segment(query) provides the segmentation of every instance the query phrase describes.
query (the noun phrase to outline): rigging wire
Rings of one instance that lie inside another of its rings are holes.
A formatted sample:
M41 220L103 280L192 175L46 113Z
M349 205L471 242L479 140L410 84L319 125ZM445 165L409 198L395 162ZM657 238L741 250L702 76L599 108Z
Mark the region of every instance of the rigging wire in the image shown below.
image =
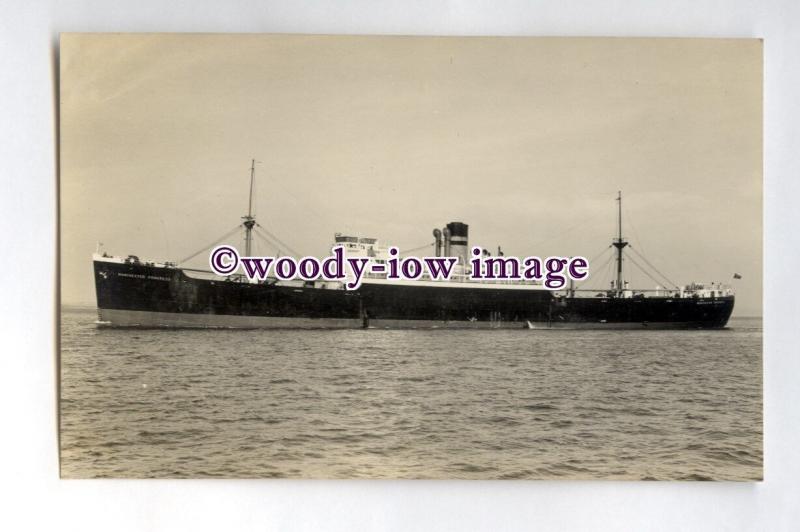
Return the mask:
M194 258L202 252L207 250L213 246L226 239L234 234L239 231L242 226L243 225L239 224L223 236L218 238L209 244L198 250L198 251L179 261L177 264L182 264Z
M590 265L598 260L613 247L609 245L591 259L587 260L587 263ZM597 268L598 271L605 267L609 260L611 260L610 256L599 268ZM587 281L589 278L588 276L585 280L575 281L575 283L579 283Z
M601 286L598 288L591 287L581 288L582 291L604 291L607 280L613 278L614 273L613 258L613 254L600 266L594 269L601 275L591 278L595 280L599 280Z
M643 253L647 253L643 246L643 242L639 235L635 225L632 221L632 217L628 209L623 205L623 210L625 214L625 218L627 223L626 225L631 229L637 242L637 245L642 248Z
M304 254L299 253L288 245L275 235L262 226L258 222L255 226L262 230L274 241L279 244L293 255L297 257L302 257Z
M601 279L601 285L605 284L604 282L610 271L610 268L606 270L606 266L610 265L613 258L614 258L612 253L595 271L602 272L605 270ZM585 288L585 290L594 290L596 289L590 288ZM576 284L580 283L585 281L576 281ZM592 278L591 277L587 277L586 281ZM603 290L603 288L599 288L596 290Z
M259 240L266 246L266 249L276 249L276 255L280 255L281 250L279 245L266 237L266 236L254 231L254 233Z
M610 245L606 247L593 258L588 261L590 265L591 263L592 262L597 260L601 257L612 248L612 245Z
M659 285L663 284L663 281L660 281L654 277L642 266L635 260L630 256L628 256L628 259L644 273L648 277ZM678 289L677 285L675 288Z
M613 253L608 261L608 265L606 274L603 279L603 284L605 285L607 284L616 277L615 258Z
M398 254L401 255L413 252L418 251L434 246L435 242L431 242L422 246L417 247L400 251L399 252Z
M658 270L645 256L646 251L643 246L643 242L638 233L635 226L632 222L632 218L629 211L623 206L628 224L633 232L637 242L637 247L643 249L641 253L630 243L628 247L646 264L658 275L663 279L660 281L653 279L659 284L665 284L670 285L679 290L679 286L668 277ZM648 273L643 270L642 271L650 277Z
M287 256L291 256L297 258L303 257L303 255L290 248L284 243L269 235L263 234L259 231L254 231L254 233L262 242L266 244L268 248L276 249L276 255Z
M644 256L637 251L634 247L629 245L629 248L650 267L653 271L659 275L665 280L667 281L669 285L673 286L674 288L679 289L678 285L672 281L651 264ZM664 281L658 281L660 285ZM630 256L628 257L632 260Z

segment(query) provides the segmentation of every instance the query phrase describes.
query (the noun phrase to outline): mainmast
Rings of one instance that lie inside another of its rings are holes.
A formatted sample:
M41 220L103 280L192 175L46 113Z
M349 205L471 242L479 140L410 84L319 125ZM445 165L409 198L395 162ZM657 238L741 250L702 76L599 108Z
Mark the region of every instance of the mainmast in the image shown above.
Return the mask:
M247 215L243 217L245 229L245 256L251 256L252 238L252 230L256 223L252 211L254 183L255 169L255 159L253 159L251 163L250 185L249 194L248 210Z
M621 297L623 289L623 283L622 266L623 260L622 256L623 250L629 243L623 239L622 232L622 221L621 198L621 191L618 191L618 235L613 244L617 249L617 276L615 285L617 296Z

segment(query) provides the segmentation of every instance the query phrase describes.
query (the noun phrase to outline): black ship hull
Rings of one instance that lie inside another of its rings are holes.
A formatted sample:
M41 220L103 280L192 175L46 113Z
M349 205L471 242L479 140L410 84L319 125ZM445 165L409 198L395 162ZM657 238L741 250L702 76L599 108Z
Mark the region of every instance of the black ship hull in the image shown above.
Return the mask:
M639 297L625 298L601 297L558 297L546 290L517 287L456 286L450 283L389 283L367 282L354 291L322 287L313 283L291 285L261 284L190 277L181 269L138 262L95 260L94 269L100 325L115 327L235 328L528 328L540 329L559 328L641 329L724 328L734 306L734 296L702 298Z

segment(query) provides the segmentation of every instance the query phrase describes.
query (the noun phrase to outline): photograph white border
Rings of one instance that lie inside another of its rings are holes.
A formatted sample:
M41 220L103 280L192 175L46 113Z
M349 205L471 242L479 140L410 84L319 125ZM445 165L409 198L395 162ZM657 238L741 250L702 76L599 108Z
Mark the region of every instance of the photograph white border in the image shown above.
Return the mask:
M797 148L800 119L800 61L800 3L792 1L746 1L675 0L671 2L515 1L272 1L56 0L0 3L0 180L0 230L6 253L0 310L0 361L3 431L0 456L2 502L0 525L3 529L162 530L487 530L510 529L581 530L791 530L800 524L800 461L800 372L798 306L792 282L800 263L800 217L795 204L800 196L800 158ZM57 403L57 154L58 36L60 32L232 32L357 34L672 37L757 37L765 41L764 333L765 480L760 483L567 481L364 481L60 480L58 476Z

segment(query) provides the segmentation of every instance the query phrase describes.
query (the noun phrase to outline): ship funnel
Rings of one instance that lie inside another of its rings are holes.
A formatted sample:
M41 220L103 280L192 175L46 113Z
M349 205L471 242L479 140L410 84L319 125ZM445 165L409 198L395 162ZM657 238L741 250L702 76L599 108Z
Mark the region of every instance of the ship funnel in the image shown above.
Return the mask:
M446 227L442 230L444 242L444 256L449 258L451 249L451 233L449 228Z
M468 263L468 225L460 222L452 222L446 225L449 236L449 251L448 256L458 257L461 265L465 267Z
M440 258L442 249L442 233L440 229L436 228L433 231L433 235L435 239L435 256Z

